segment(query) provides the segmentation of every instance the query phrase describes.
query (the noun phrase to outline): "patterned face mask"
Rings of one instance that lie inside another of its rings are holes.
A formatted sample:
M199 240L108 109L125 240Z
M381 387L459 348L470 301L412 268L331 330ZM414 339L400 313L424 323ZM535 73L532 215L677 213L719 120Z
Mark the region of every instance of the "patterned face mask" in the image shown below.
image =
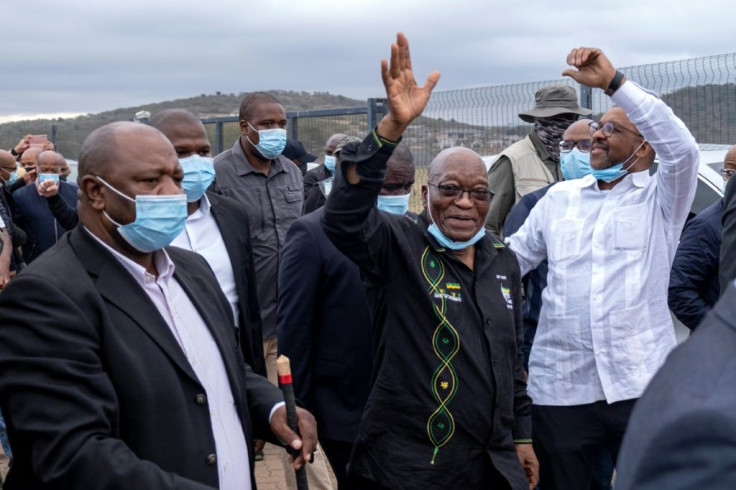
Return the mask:
M559 162L559 145L565 131L577 118L576 114L574 119L568 116L558 116L546 118L536 118L534 124L536 133L553 159Z

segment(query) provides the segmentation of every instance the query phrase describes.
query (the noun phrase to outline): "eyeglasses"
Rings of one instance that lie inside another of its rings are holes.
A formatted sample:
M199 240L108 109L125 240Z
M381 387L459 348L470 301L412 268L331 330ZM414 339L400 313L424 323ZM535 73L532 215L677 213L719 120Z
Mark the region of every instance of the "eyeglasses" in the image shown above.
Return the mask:
M724 180L727 180L731 178L736 172L736 170L724 168L720 170L721 175L723 176Z
M611 137L615 133L620 133L624 131L627 131L638 136L643 138L643 136L638 132L625 127L617 128L614 123L610 121L602 124L598 122L591 122L589 126L589 130L592 137L599 129L600 129L606 137Z
M437 188L441 196L448 198L454 198L456 199L461 198L467 192L472 200L483 203L489 202L491 200L493 193L489 190L480 188L472 189L463 188L453 185L438 185L430 182L429 185Z
M575 142L567 140L562 140L559 144L559 149L561 153L568 153L577 146L580 152L589 153L591 149L592 140L586 139Z

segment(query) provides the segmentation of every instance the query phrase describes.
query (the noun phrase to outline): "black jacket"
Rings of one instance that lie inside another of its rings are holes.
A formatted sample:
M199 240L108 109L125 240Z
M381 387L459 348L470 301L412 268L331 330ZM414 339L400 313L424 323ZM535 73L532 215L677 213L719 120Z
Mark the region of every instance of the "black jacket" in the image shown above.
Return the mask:
M218 486L217 464L212 464L215 447L208 405L203 388L173 334L151 300L119 262L79 225L9 284L0 297L0 400L15 458L5 489L102 488L212 489ZM177 268L174 275L207 324L220 350L247 442L257 437L272 438L268 418L273 405L283 399L278 390L265 379L253 373L243 359L228 326L232 324L232 312L207 263L198 255L172 246L166 250ZM248 444L252 476L253 472L252 444Z
M723 200L722 229L722 240L720 252L719 266L720 290L725 291L729 283L736 278L736 178L730 179L726 188Z
M689 329L694 330L717 301L720 293L719 280L719 257L722 231L721 218L723 211L723 200L718 200L695 216L685 225L672 266L668 294L668 305L677 318Z
M326 198L318 183L332 177L332 175L323 164L322 165L309 171L304 176L304 214L307 214L323 206L326 200Z
M389 488L484 488L484 475L491 463L515 490L529 487L516 453L514 441L531 439L530 400L526 393L523 370L520 272L515 255L490 233L476 244L474 270L469 269L428 235L426 213L416 220L382 213L374 207L393 147L371 134L358 146L342 148L341 166L324 210L323 228L336 247L360 266L376 295L373 313L375 378L351 458L350 471ZM340 172L354 163L361 178L359 184L349 185Z
M290 357L295 395L317 419L320 440L326 439L352 443L355 438L370 388L372 363L370 310L358 267L336 249L324 233L319 223L324 211L319 209L296 220L289 228L282 257L279 279L278 334L278 351Z
M734 418L736 369L736 287L729 285L722 297L689 339L672 352L637 402L629 421L617 463L616 490L653 490L736 489L736 418Z
M232 265L238 297L240 316L239 322L240 328L239 337L240 345L246 360L256 373L266 376L266 370L263 349L263 343L261 319L257 295L255 271L250 233L250 226L247 213L238 202L230 198L208 191L207 196L211 204L211 211L220 231Z

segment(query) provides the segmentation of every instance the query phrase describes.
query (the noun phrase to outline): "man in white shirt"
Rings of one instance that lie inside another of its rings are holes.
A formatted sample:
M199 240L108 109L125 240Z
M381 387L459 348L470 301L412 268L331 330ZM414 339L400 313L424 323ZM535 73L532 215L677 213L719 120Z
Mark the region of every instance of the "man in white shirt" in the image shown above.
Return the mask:
M187 218L185 228L173 241L172 245L196 252L203 256L212 269L233 311L237 337L246 361L257 374L267 376L263 352L260 311L257 298L249 219L246 211L236 200L207 191L214 179L214 168L212 160L210 143L204 126L198 117L189 111L182 109L168 109L155 114L149 124L162 132L173 145L184 174L182 185L187 196Z
M667 303L668 278L678 239L694 196L699 156L694 138L666 104L624 77L597 48L578 48L569 53L566 63L578 69L562 72L584 85L604 89L616 105L604 114L600 121L592 124L591 176L557 184L541 199L519 231L506 241L516 253L523 275L547 258L549 263L548 286L544 292L539 325L529 364L529 391L534 403L532 412L536 453L539 457L541 488L588 489L592 469L601 446L608 446L615 460L633 404L676 343ZM649 175L657 153L660 166L654 175Z

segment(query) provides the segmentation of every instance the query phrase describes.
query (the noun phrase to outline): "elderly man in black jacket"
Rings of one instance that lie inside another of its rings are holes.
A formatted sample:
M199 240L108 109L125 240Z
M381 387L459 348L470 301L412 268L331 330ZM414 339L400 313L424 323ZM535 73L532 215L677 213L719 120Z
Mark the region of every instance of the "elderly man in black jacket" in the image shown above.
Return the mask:
M391 49L391 62L382 61L382 71L390 112L361 144L346 145L341 151L341 165L324 211L323 228L336 247L358 265L378 297L374 306L374 380L348 470L356 482L350 488L532 488L536 484L538 467L531 445L530 399L526 394L523 369L520 272L514 256L495 236L485 233L484 226L491 196L482 159L470 150L456 147L441 152L431 164L428 183L422 189L425 210L416 220L377 212L375 205L383 181L387 161L406 128L421 113L440 74L434 71L423 88L417 85L412 72L407 39L400 33Z

